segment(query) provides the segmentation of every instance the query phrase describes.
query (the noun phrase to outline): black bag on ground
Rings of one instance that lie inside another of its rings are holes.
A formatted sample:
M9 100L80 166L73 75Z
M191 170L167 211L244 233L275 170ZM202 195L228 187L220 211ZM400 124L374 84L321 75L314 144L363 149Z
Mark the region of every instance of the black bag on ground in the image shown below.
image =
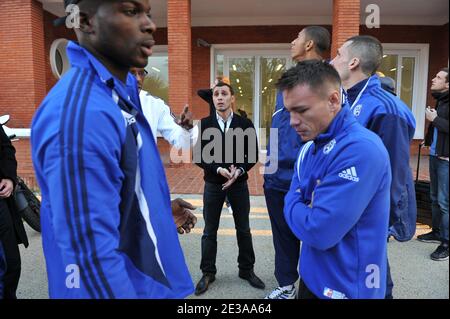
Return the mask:
M416 198L417 206L417 222L431 226L432 224L431 200L430 193L430 181L420 180L419 179L420 162L421 154L421 150L424 145L423 141L419 146L416 174L415 185Z

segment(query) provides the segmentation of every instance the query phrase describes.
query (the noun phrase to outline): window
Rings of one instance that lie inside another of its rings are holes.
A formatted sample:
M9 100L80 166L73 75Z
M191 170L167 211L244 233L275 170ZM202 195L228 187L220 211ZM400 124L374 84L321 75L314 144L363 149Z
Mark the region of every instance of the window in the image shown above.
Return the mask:
M148 74L144 82L143 89L149 92L150 94L163 100L168 104L169 98L168 63L168 55L166 46L155 46L153 49L153 56L149 57L148 64L145 69L147 70Z

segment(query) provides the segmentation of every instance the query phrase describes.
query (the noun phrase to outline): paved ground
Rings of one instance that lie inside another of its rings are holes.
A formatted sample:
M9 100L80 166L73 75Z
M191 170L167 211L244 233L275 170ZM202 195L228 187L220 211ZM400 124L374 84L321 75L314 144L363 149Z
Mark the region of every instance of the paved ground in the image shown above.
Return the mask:
M251 200L252 207L251 222L256 259L255 271L267 285L265 291L255 289L237 276L237 246L232 217L224 208L218 238L217 275L216 280L205 294L199 297L193 296L188 297L194 299L214 299L218 298L229 299L255 299L262 298L277 284L273 275L273 264L274 256L270 224L265 206L264 198L260 196L253 196ZM406 243L401 243L393 241L389 243L389 254L395 286L394 291L395 298L404 299L414 298L423 299L434 298L449 299L449 261L437 262L430 260L429 255L436 248L436 244L426 244L413 240ZM23 270L18 293L18 298L48 298L45 265L42 253L41 239L39 234L27 228L30 240L30 248L22 249ZM199 218L198 225L193 233L180 237L188 265L195 283L200 279L201 273L199 269L200 257L200 241L203 224L201 208L202 204L201 195L179 195L199 207L196 212ZM418 234L428 231L428 226L418 225Z

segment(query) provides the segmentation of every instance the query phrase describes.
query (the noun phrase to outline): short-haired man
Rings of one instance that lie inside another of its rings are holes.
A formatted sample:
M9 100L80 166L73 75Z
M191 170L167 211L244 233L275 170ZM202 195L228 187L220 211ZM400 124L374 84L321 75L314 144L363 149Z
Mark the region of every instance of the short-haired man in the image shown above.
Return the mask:
M43 247L47 265L50 298L183 298L193 293L193 284L179 242L173 217L182 225L191 215L183 208L172 214L170 197L163 166L148 123L141 112L136 80L129 72L131 67L145 67L152 52L156 27L150 17L150 0L121 1L83 0L78 1L65 1L65 6L76 3L79 7L80 26L75 30L79 43L70 42L67 51L72 67L54 87L44 100L33 120L31 138L33 161L43 198L41 212Z
M299 298L333 298L337 299L354 298L384 298L386 285L387 236L389 213L389 188L391 177L388 153L378 136L358 124L347 105L341 105L341 81L335 69L327 63L319 61L304 61L286 72L278 82L279 89L283 91L284 103L290 114L290 124L306 143L301 148L295 167L290 189L285 199L284 215L289 226L293 232L302 242L299 268L300 272Z
M350 38L339 48L336 56L331 62L341 77L343 86L347 93L347 98L352 112L360 124L374 132L381 138L389 154L392 172L392 181L391 185L389 235L400 241L410 240L415 235L417 210L414 184L411 170L409 165L410 147L415 131L415 119L409 107L397 97L382 88L376 72L381 63L383 55L383 49L381 44L376 38L369 36L356 36ZM386 298L392 298L392 291L393 285L388 264L388 285Z
M437 261L448 260L449 252L448 241L449 243L449 224L448 220L449 196L449 92L449 68L444 68L440 70L432 81L431 91L433 96L436 100L436 107L433 109L428 107L426 111L426 119L431 122L426 136L425 143L430 149L429 169L430 173L430 193L432 201L432 232L417 236L419 241L441 243L431 255L431 259Z
M204 205L203 214L205 222L201 245L202 255L200 267L203 274L196 287L195 294L200 295L207 291L210 283L214 282L216 273L217 235L222 209L226 196L233 208L233 213L239 250L238 258L239 276L247 281L255 288L264 289L265 285L254 273L255 254L253 248L252 239L249 221L250 205L249 189L247 184L248 172L256 163L258 159L258 149L256 132L252 122L238 115L232 111L231 106L235 99L233 88L228 84L220 82L213 87L212 95L216 111L214 115L201 119L197 143L194 147L194 163L204 170L205 185L203 199Z
M300 248L300 242L288 227L283 215L284 199L289 189L298 152L302 143L301 139L289 124L289 113L284 106L282 94L280 90L277 95L275 109L272 116L271 135L277 130L278 145L274 153L269 142L267 149L268 160L266 166L277 165L277 170L273 173L266 172L264 176L264 188L265 198L271 222L275 255L275 268L274 273L279 286L267 295L265 299L294 299L296 294L295 284L299 277L297 267ZM291 44L291 55L294 61L298 62L306 60L323 60L330 46L330 34L326 28L318 26L309 26L302 29L295 40Z

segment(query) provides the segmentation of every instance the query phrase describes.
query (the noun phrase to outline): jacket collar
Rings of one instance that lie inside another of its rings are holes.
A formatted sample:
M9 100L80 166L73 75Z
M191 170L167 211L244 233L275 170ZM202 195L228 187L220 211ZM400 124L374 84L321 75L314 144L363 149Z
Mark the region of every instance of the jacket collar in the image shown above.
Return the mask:
M70 62L73 67L80 67L89 69L96 73L102 82L111 89L114 89L119 96L126 100L132 99L135 103L139 103L137 88L137 80L129 72L127 76L127 82L125 84L114 76L111 73L95 56L76 42L70 41L67 47L67 52Z
M343 104L341 109L328 127L327 131L317 136L314 142L316 149L327 143L333 139L348 127L356 123L356 119L351 112L348 104Z
M369 91L373 88L377 87L381 88L381 83L377 75L373 75L373 76L359 82L349 89L347 91L347 99L351 109L359 102L359 100L364 93L364 92Z

